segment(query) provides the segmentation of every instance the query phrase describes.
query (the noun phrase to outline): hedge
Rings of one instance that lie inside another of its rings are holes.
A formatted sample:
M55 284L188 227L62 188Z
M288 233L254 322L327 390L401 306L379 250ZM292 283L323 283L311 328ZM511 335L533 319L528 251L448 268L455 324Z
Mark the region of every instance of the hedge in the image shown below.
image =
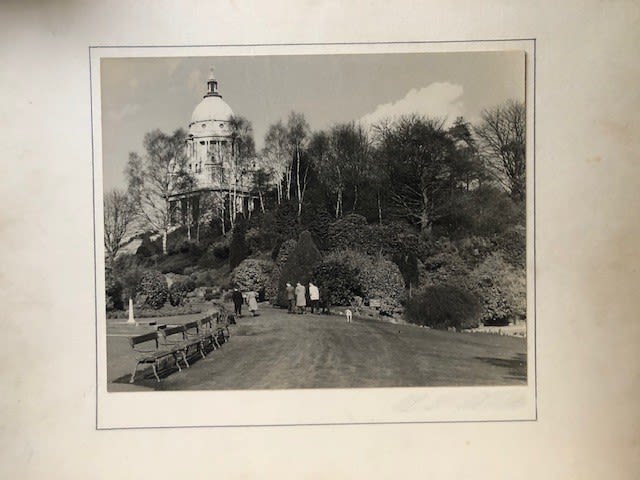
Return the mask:
M474 294L465 289L450 285L428 286L414 295L406 302L405 317L409 322L438 329L446 329L452 327L458 329L474 328L478 326L481 308L480 302Z

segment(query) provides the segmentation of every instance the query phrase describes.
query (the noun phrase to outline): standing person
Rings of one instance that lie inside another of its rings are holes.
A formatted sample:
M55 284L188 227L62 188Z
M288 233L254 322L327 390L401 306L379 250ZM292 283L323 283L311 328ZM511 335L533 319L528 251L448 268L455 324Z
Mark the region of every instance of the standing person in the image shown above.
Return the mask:
M252 316L255 316L258 309L257 298L257 294L255 291L251 291L246 294L247 296L249 310L252 314Z
M244 300L243 297L242 293L240 292L238 288L234 288L234 290L232 294L232 299L234 304L235 312L236 315L241 316L242 305Z
M309 296L310 300L311 312L313 314L315 309L317 309L320 298L320 295L318 287L311 282L309 282Z
M299 314L303 314L306 307L306 288L298 282L295 288L296 302L296 306Z
M286 291L288 306L288 313L293 313L294 306L295 302L295 290L293 286L288 282L286 285Z
M325 314L330 314L330 295L329 291L327 287L323 285L323 286L320 287L320 304L322 308L322 313Z

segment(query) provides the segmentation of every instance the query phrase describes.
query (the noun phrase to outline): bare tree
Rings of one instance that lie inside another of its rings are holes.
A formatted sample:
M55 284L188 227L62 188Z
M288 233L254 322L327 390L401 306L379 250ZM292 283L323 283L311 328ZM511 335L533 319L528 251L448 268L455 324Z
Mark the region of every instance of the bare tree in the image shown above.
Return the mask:
M255 145L253 137L253 131L251 123L243 117L239 116L233 116L230 120L232 158L233 162L231 175L233 180L230 205L230 220L232 228L237 215L237 205L238 187L244 188L244 177L246 174L249 163L255 156Z
M402 117L395 122L383 126L378 130L380 160L389 181L388 193L397 215L418 223L423 231L429 231L434 221L442 214L444 192L449 192L451 164L454 154L455 146L443 127L444 121L411 115Z
M341 217L343 211L342 206L343 194L345 186L344 177L343 165L341 161L340 144L336 131L338 127L334 127L329 134L322 132L318 132L313 135L310 143L309 150L314 159L314 163L318 172L320 182L331 192L336 195L336 200L334 212L336 218Z
M260 202L261 212L264 213L265 211L264 195L269 187L270 182L272 173L268 169L264 168L259 168L253 172L252 186L254 191L258 194L258 197Z
M186 135L183 129L178 129L171 136L157 130L147 133L144 138L145 156L141 157L136 153L130 153L126 171L129 183L129 194L134 202L136 213L148 226L162 234L162 242L163 254L167 254L167 237L171 221L172 212L171 197L192 187L194 183L194 179L187 169L187 159L184 146Z
M112 264L131 225L135 216L135 211L133 203L126 192L115 189L108 192L104 195L104 242L106 255L107 265Z
M287 129L280 120L279 122L270 126L265 137L265 146L263 152L263 158L268 165L268 171L270 171L277 188L277 201L279 205L284 197L290 201L292 176L292 158L288 150Z
M352 211L355 211L358 200L358 191L359 187L370 175L370 171L372 152L371 143L365 130L362 126L352 122L347 124L339 125L332 130L332 142L341 163L345 182L350 185L354 194L352 207Z
M294 164L294 169L296 180L297 206L298 204L297 215L300 218L305 193L306 189L310 164L306 161L304 168L302 165L302 157L308 141L309 131L309 126L303 114L294 112L291 112L288 119L287 128L288 149Z
M493 173L496 180L507 189L513 199L518 201L525 199L526 178L526 160L525 156L526 136L526 116L524 103L510 100L503 104L482 112L482 120L480 126L475 129L475 133L480 138L481 151Z

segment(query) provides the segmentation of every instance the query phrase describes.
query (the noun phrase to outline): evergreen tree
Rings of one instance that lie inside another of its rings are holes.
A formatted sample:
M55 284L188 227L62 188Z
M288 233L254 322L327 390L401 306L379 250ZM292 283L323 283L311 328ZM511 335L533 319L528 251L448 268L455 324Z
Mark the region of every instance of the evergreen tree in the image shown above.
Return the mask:
M246 233L246 223L243 217L238 217L235 224L229 249L229 261L230 269L232 270L242 262L248 256L249 252L245 237Z
M305 229L300 235L296 248L289 256L280 276L278 288L278 295L277 304L283 306L287 306L286 291L286 283L288 282L295 286L298 282L306 286L312 278L313 270L322 259L322 255L316 246L310 232Z

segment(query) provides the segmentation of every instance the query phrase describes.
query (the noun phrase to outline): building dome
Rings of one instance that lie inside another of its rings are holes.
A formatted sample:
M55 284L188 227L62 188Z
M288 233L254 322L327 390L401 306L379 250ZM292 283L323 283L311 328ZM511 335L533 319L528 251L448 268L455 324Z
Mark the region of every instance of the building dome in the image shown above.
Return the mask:
M196 107L193 112L191 119L191 123L201 122L215 120L228 121L233 114L233 112L227 103L219 96L206 96Z

